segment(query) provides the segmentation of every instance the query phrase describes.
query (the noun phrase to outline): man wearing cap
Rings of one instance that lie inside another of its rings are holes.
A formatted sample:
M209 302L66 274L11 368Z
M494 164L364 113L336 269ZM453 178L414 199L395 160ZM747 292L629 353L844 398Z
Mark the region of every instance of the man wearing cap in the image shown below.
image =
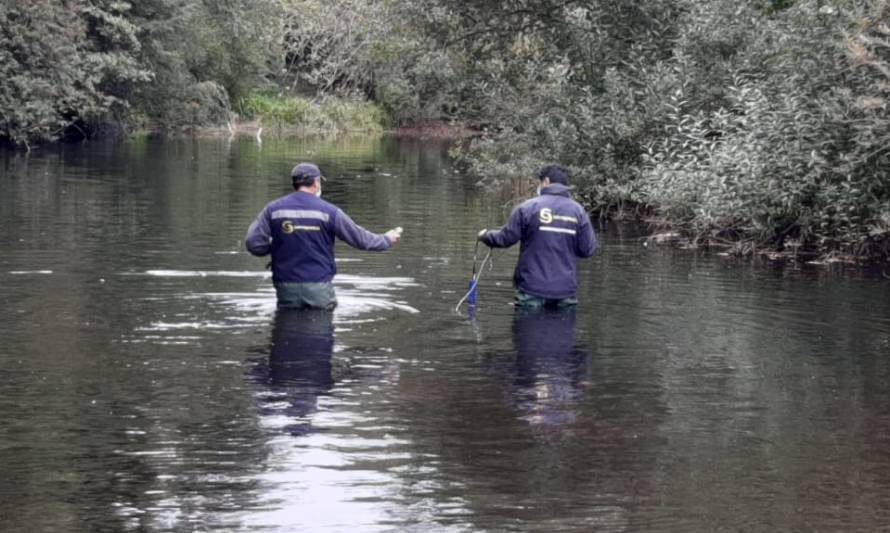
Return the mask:
M319 168L311 163L301 163L293 168L291 175L295 192L268 203L249 227L245 240L246 249L255 256L271 255L272 277L280 309L309 308L332 309L337 303L332 281L336 271L334 256L335 237L358 249L378 251L387 250L400 239L400 229L391 230L382 235L371 233L354 222L341 209L321 199L321 182L324 178Z
M523 307L563 307L577 304L576 258L586 258L592 256L597 247L597 241L589 217L581 205L570 198L569 172L560 165L549 165L540 170L537 176L539 180L538 196L522 203L513 210L506 225L498 230L483 230L478 233L478 240L491 247L505 248L521 241L519 258L514 273L515 303Z

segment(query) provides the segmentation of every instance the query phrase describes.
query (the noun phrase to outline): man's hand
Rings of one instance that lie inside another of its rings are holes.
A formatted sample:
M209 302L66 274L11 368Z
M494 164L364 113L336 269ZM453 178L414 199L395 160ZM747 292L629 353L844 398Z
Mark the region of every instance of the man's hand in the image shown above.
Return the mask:
M388 241L390 245L396 244L400 239L402 232L402 227L398 227L385 232L384 236Z
M477 239L478 241L482 241L488 230L486 229L481 229L477 235Z

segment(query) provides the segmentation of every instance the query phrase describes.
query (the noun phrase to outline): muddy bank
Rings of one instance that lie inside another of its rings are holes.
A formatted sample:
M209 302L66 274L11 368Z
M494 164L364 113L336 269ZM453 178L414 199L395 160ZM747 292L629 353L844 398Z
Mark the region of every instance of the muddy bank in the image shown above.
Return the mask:
M881 267L890 264L886 254L859 254L836 249L822 249L796 241L785 242L781 247L771 243L759 243L749 240L731 241L722 239L694 237L679 231L669 231L659 230L639 238L643 246L649 248L674 248L684 250L706 250L717 255L766 260L772 262L787 262L814 265L854 265L868 267L877 266Z
M387 132L395 136L428 140L435 140L439 139L443 140L468 138L475 137L482 135L481 131L457 125L451 125L440 122L430 121L400 126Z

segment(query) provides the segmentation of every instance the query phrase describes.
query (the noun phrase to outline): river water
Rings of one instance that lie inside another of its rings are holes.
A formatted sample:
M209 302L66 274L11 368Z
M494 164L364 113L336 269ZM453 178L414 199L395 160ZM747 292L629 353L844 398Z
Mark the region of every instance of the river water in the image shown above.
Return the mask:
M645 248L631 229L601 227L602 250L579 267L580 304L575 312L526 314L513 311L510 282L517 250L497 251L482 275L475 314L453 311L470 278L476 231L501 224L510 210L511 191L486 191L452 168L443 145L383 138L336 140L142 140L44 148L32 154L0 154L0 532L237 531L680 531L875 530L890 527L890 284L881 272L754 264L710 254ZM338 244L337 312L276 314L265 262L242 251L243 232L266 202L288 191L290 166L301 160L316 161L329 177L323 195L373 232L404 226L403 242L387 253L360 252Z

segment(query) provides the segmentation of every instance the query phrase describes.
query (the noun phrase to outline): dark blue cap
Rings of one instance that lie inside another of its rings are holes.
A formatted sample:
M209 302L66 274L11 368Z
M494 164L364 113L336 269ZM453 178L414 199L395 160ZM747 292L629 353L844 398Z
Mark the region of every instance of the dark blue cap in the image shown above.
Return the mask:
M304 163L297 164L292 170L291 175L294 185L310 185L316 177L324 179L318 166L312 163Z
M551 183L559 183L564 185L568 185L570 177L570 175L567 169L560 165L549 165L544 167L539 171L537 176L540 181L548 177Z

